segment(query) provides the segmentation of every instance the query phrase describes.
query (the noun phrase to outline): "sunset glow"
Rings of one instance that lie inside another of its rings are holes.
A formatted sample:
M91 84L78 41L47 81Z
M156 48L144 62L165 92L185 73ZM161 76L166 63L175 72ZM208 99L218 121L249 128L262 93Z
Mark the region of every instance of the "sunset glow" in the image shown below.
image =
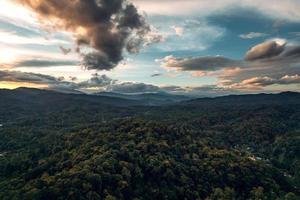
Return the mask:
M15 89L21 87L37 88L45 88L48 86L46 85L36 84L25 82L19 83L21 82L0 82L0 88L11 89Z
M109 21L94 21L92 11L86 11L86 17L79 15L78 10L83 8L65 1L60 2L66 7L70 7L68 11L64 10L39 0L33 2L28 0L0 0L0 70L7 70L28 73L48 75L54 79L68 81L68 85L77 84L82 81L88 81L93 78L95 74L108 76L115 83L119 84L131 82L133 88L138 84L150 85L166 92L175 93L179 91L200 95L212 95L201 88L205 89L209 87L228 94L233 93L246 93L251 87L251 93L255 87L256 92L275 92L279 89L286 90L298 91L300 79L287 80L281 81L282 77L298 77L300 73L299 49L300 18L299 11L300 3L294 0L282 2L270 5L270 1L227 0L223 1L218 0L213 2L206 0L201 1L193 0L183 1L179 0L173 1L167 0L161 1L133 0L129 2L136 6L140 22L134 25L126 24L121 28L118 13L114 13ZM21 86L36 87L51 87L52 81L43 83L23 82ZM1 84L1 88L11 88L20 84L21 80L18 84ZM182 88L179 90L164 90L162 84L166 88ZM39 9L42 5L47 10L48 14ZM255 85L247 80L260 80ZM9 77L0 77L0 81L7 81ZM92 88L103 89L101 84ZM58 82L54 84L67 84Z

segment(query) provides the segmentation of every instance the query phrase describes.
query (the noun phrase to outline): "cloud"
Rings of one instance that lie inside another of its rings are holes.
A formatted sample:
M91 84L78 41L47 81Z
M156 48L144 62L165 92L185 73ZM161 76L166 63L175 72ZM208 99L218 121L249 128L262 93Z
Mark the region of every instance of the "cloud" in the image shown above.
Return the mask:
M162 75L161 73L154 73L156 74L152 74L151 77L158 77Z
M240 38L245 39L251 39L255 38L264 37L268 35L269 34L257 32L249 32L251 33L243 34L239 35Z
M41 33L38 31L31 28L21 26L11 23L11 21L3 19L2 20L0 15L0 25L2 28L1 32L5 32L14 33L19 36L34 37L41 36Z
M164 16L159 16L157 17L150 17L152 23L157 26L161 36L162 43L156 45L151 48L150 47L150 51L170 52L187 51L201 51L206 49L210 47L217 41L225 35L226 29L215 24L210 23L207 19L194 19L176 18Z
M182 95L196 97L214 97L226 95L231 94L241 94L244 92L234 88L225 87L215 84L211 84L213 85L204 85L196 87L190 87L170 86L165 86L161 87L162 90L169 93L177 95Z
M286 41L281 39L276 39L256 45L252 48L246 53L245 58L245 67L243 68L237 73L228 76L240 80L258 76L268 76L277 79L287 74L289 75L294 74L300 74L300 44L295 43Z
M92 88L97 87L95 88L103 87L115 84L116 82L116 80L114 80L105 75L100 75L96 73L97 74L93 74L91 78L89 80L81 82L77 84L78 88L84 89L88 88Z
M0 82L7 82L30 83L43 86L43 88L67 93L78 93L85 92L90 93L104 91L128 94L150 93L165 92L178 95L185 95L197 97L203 97L220 96L228 94L235 94L248 93L252 91L256 92L266 86L277 85L300 84L300 77L298 74L292 75L286 75L279 78L263 77L254 77L235 83L237 82L224 81L218 84L208 85L204 85L196 87L166 86L157 86L150 84L130 82L121 82L110 78L105 75L93 74L91 78L87 80L79 82L74 82L78 79L73 79L74 81L68 81L63 77L55 77L47 75L34 73L29 73L18 71L0 71Z
M69 54L72 50L69 48L64 48L63 46L59 46L59 48L64 55L65 55Z
M11 82L25 82L39 84L54 84L60 82L59 79L56 78L48 75L33 73L28 73L17 71L10 71L4 70L6 71L0 71L0 81Z
M293 76L286 75L281 78L280 81L281 84L300 84L300 77L297 73L296 75L291 75Z
M70 81L72 81L73 82L78 80L78 78L74 76L69 76Z
M192 74L209 75L218 75L222 78L234 78L238 79L238 75L248 75L252 77L256 77L255 74L277 74L276 79L280 75L291 74L295 74L299 73L300 59L300 45L298 44L289 42L283 39L273 39L254 46L249 51L245 53L245 60L236 60L221 56L186 57L181 57L167 56L162 59L157 59L156 61L161 63L161 67L183 71L189 71L194 73Z
M300 2L297 0L280 1L274 0L214 0L213 2L210 0L163 0L165 1L157 0L130 0L141 9L151 15L156 15L179 16L193 15L199 17L212 15L216 13L223 13L230 14L234 10L248 9L252 9L261 14L272 19L282 19L295 22L300 22L300 16L299 12L300 8Z
M116 80L110 78L105 75L94 74L89 80L78 82L65 81L64 77L57 78L52 76L34 73L29 73L18 71L0 71L0 82L10 82L27 83L31 83L42 86L42 88L67 93L77 93L86 92L90 93L102 91L113 92L127 94L153 93L160 92L165 92L173 94L189 95L194 96L216 96L220 95L225 94L225 91L230 91L227 89L223 89L216 86L206 86L191 88L193 87L167 86L161 87L149 84L142 83L128 82L123 83Z
M160 88L167 92L172 93L176 93L174 94L178 93L177 94L181 93L185 93L187 90L183 87L171 85L172 86L163 86Z
M143 46L146 47L147 47L154 43L160 43L165 42L166 37L159 32L160 31L155 28L156 27L150 26L150 31L145 35L143 39L144 39L144 43ZM138 50L133 53L139 52L137 51L140 49L136 49Z
M68 42L64 40L57 39L53 39L49 40L46 38L39 35L31 35L29 36L19 35L14 31L9 31L1 29L0 30L0 42L4 44L11 45L40 45L47 46L61 44L67 44Z
M254 77L247 79L244 80L240 82L235 82L227 81L229 82L224 82L223 85L221 84L224 88L228 88L240 90L261 90L265 87L269 86L280 85L300 84L300 76L297 74L293 75L286 75L279 78L273 78L268 76Z
M262 86L266 86L276 84L284 85L289 84L300 84L300 77L297 73L296 75L286 75L278 79L276 79L269 77L256 77L242 81L242 84L247 85Z
M115 84L108 86L107 91L111 91L113 92L130 94L139 93L149 93L156 92L160 91L160 88L157 86L152 85L143 83L138 83L128 82L124 82L126 83Z
M71 81L66 81L64 77L58 77L58 78L48 75L41 74L35 73L31 73L16 71L0 70L0 82L8 82L27 83L31 83L42 86L49 89L69 93L77 93L80 91L89 92L106 91L122 93L130 94L137 93L142 93L157 92L162 90L159 87L154 85L142 83L128 82L120 82L117 80L112 79L105 75L93 74L91 78L87 80L79 82L73 82L77 80L72 77Z
M252 61L260 59L266 59L274 57L279 55L284 51L286 43L284 42L281 43L277 41L268 41L263 43L262 43L255 46L250 49L246 54L245 59L249 61Z
M282 58L296 57L299 58L300 54L300 45L289 45L291 46L286 46L284 52L281 54Z
M197 57L177 58L173 56L168 56L164 58L161 61L162 66L168 68L172 68L177 69L183 71L214 71L219 70L223 68L237 66L243 64L239 61L238 61L230 59L220 56L213 56Z
M293 35L297 37L300 37L300 32L290 32L289 34Z
M248 79L247 79L243 81L242 82L243 85L261 86L266 86L271 85L275 83L275 79L265 76L266 77L255 77Z
M95 74L88 80L76 83L77 78L73 77L70 77L72 81L66 81L64 77L59 77L57 78L53 76L35 73L32 73L17 71L0 70L0 82L8 82L27 83L31 83L44 86L45 87L53 90L62 91L70 93L71 92L73 93L77 91L95 87L96 88L106 87L109 85L115 84L116 82L117 81L111 79L105 75L101 75Z
M22 27L26 29L31 29L37 26L37 22L32 15L32 13L26 9L21 6L17 5L16 5L14 0L1 0L0 3L0 20L7 21L12 24L19 27Z
M67 66L72 66L77 65L79 64L75 61L65 60L52 60L34 59L29 59L27 60L22 60L18 61L12 65L14 66L12 67L44 67Z
M183 36L184 32L184 28L183 27L175 26L170 27L173 28L176 34L176 35L181 36Z
M171 55L157 61L161 63L161 66L165 68L191 72L191 76L204 76L217 78L217 84L218 88L241 90L261 90L268 86L299 84L300 64L300 45L294 42L290 42L286 40L275 38L252 47L249 51L245 53L245 60L235 60L221 56L188 57L182 58L178 58Z
M121 82L117 80L112 79L109 77L105 75L100 75L96 73L96 74L91 75L93 76L88 80L80 82L76 84L76 88L82 91L88 91L92 92L103 91L113 92L127 94L145 93L149 93L161 91L161 88L157 86L149 84L132 82Z
M49 23L58 29L62 29L73 32L78 46L78 51L83 56L83 60L82 64L88 69L109 70L117 66L119 62L123 60L123 53L125 49L130 53L136 53L140 47L144 42L144 37L151 31L143 16L139 14L135 6L125 0L80 0L76 1L62 0L15 0L30 8L39 15L44 23Z
M166 40L168 45L170 49L168 50L174 51L174 49L179 50L195 50L199 51L207 49L213 45L217 41L225 35L227 29L210 23L204 19L200 20L201 19L191 19L187 20L183 20L176 25L171 28L176 30L174 35L173 31ZM170 22L173 23L175 22Z
M110 78L105 75L100 75L96 73L94 74L93 74L91 78L87 80L79 82L74 82L78 80L77 79L76 77L69 77L71 81L63 81L64 79L61 80L52 84L49 84L48 87L49 89L61 92L70 93L78 93L85 92L89 93L90 92L106 90L107 87L116 83L116 80L114 80Z

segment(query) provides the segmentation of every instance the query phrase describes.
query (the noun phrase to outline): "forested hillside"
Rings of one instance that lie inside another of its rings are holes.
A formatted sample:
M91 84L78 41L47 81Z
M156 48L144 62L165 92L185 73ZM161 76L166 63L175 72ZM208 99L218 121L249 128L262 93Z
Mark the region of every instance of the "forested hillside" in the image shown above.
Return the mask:
M160 106L147 106L138 101L118 98L81 95L70 95L38 90L21 89L13 91L1 91L0 102L0 175L0 199L6 200L15 199L58 199L63 200L68 199L105 200L122 199L148 200L153 199L200 199L215 200L247 199L251 200L268 199L296 200L300 198L300 97L298 93L269 94L197 99Z

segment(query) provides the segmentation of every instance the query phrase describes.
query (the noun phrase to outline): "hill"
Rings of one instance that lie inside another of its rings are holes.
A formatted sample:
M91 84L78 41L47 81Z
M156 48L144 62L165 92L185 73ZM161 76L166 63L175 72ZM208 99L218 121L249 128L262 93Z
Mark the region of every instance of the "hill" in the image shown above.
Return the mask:
M123 199L127 200L134 199L148 200L153 199L222 199L226 200L237 199L300 199L300 151L300 98L299 93L261 94L198 99L157 106L147 106L139 101L122 98L77 94L65 94L41 90L20 88L15 90L0 90L0 178L0 199L6 200L15 199L29 200L76 199Z
M231 105L241 105L239 106L246 105L272 105L293 104L300 104L300 93L294 92L281 92L283 93L273 94L261 94L239 95L232 95L219 97L211 98L204 98L194 99L184 102L185 105L218 105L222 106Z
M103 118L104 114L108 118L113 116L115 112L121 113L120 112L129 106L134 106L143 105L143 102L137 101L135 100L123 99L115 97L98 96L82 94L68 94L45 90L26 88L20 88L13 90L0 90L0 121L7 121L11 122L20 119L29 119L32 117L38 117L42 118L51 113L57 115L57 119L60 119L62 113L68 113L66 114L75 116L84 115L90 118L94 117L95 119L98 117Z
M132 100L137 100L142 102L146 105L163 105L172 104L178 102L185 101L191 99L191 97L189 97L181 95L174 95L166 93L160 92L156 93L152 93L132 94L124 94L109 92L101 92L99 93L95 93L94 95L111 97L115 97Z

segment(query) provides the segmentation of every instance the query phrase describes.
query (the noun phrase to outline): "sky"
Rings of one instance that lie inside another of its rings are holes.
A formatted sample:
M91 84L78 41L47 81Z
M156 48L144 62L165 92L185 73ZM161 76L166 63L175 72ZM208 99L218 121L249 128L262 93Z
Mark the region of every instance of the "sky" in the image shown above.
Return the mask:
M217 96L229 94L235 94L290 91L300 91L300 0L294 0L127 0L0 0L0 88L30 87L51 89L63 92L75 93L79 91L89 93L105 91L131 94L149 92L164 92L195 96Z

